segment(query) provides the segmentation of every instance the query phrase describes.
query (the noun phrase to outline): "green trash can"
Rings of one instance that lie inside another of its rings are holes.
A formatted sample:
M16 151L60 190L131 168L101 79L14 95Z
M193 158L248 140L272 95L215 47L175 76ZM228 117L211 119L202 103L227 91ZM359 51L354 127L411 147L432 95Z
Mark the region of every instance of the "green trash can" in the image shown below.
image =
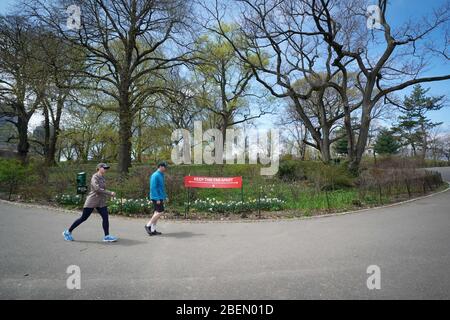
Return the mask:
M86 177L86 173L85 172L81 172L77 174L76 182L77 180L77 194L83 194L87 193Z

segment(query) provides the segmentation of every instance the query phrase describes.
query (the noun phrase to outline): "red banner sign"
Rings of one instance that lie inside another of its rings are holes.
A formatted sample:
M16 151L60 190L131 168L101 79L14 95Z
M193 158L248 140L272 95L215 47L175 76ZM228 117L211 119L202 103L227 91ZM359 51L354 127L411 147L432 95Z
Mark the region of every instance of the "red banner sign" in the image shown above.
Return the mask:
M214 177L192 176L184 176L184 186L187 188L242 188L242 177Z

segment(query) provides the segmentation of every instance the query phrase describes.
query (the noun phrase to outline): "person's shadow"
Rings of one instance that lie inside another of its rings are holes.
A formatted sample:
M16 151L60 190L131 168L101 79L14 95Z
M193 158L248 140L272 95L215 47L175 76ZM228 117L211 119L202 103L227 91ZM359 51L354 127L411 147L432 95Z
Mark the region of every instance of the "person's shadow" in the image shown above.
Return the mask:
M201 234L184 231L185 232L178 232L164 233L161 235L156 236L159 237L165 237L182 238L189 238L198 236L202 236L205 234Z
M146 241L141 241L124 238L119 237L118 241L114 242L104 242L97 240L74 240L74 243L83 244L95 245L104 246L108 245L128 247L133 246L140 245L149 243ZM180 239L185 238L189 238L199 236L203 236L204 234L193 233L185 231L186 232L180 232L164 233L160 235L151 237L157 238L161 237L166 238L176 238Z
M89 240L75 240L74 243L89 244L108 245L121 246L125 246L125 247L138 245L143 244L147 243L146 242L123 238L119 238L118 241L114 242L108 242Z

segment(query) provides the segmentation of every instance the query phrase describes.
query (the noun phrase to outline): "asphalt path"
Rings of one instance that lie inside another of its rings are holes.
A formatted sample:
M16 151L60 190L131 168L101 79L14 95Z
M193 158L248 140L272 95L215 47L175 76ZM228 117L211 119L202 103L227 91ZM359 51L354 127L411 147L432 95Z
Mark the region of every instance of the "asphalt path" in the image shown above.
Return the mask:
M0 203L0 299L450 299L450 191L415 201L390 207L331 217L264 222L224 222L202 223L160 221L159 228L164 235L149 238L144 229L145 220L112 216L110 220L111 233L121 238L117 243L102 243L101 219L98 214L93 214L90 219L73 232L75 242L64 242L61 233L77 218L77 214ZM80 267L80 289L67 289L67 268L72 265ZM369 289L366 282L373 274L367 272L369 266L378 266L380 273L380 289ZM446 180L450 182L450 168L437 168Z

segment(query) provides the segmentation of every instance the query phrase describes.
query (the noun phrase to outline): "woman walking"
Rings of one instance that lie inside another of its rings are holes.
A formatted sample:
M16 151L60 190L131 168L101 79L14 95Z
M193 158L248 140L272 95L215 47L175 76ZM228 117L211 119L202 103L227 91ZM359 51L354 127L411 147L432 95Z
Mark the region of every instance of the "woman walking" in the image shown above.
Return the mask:
M106 185L104 176L106 172L110 167L104 163L97 164L97 172L92 176L91 180L90 191L84 204L82 215L80 218L75 221L69 229L64 230L63 234L65 241L73 241L72 231L82 223L87 220L95 208L102 218L102 224L105 235L103 239L104 242L114 242L119 239L109 234L109 227L108 212L106 204L106 200L107 196L115 197L115 192L113 192L106 190Z

